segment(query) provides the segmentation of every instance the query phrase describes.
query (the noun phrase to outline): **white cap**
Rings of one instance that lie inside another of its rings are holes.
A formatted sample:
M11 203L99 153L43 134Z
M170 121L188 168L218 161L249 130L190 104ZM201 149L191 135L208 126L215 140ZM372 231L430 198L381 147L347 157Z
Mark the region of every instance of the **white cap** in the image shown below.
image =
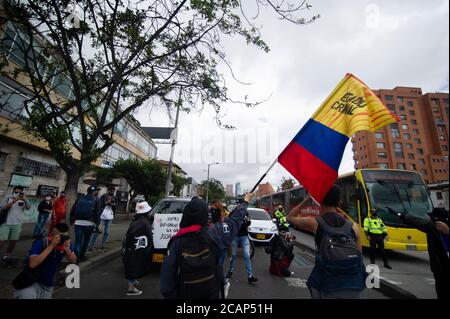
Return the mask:
M138 214L142 214L147 213L151 210L151 206L146 202L140 202L142 203L138 203L136 207L136 213Z

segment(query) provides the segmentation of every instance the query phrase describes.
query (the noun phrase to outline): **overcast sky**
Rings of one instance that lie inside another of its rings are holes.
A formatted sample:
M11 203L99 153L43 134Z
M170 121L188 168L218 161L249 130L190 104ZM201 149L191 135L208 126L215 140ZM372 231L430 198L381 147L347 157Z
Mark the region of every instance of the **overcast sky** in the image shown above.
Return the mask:
M247 45L240 39L224 40L224 46L235 73L240 80L253 83L249 86L243 86L233 81L227 71L223 69L232 97L243 99L247 94L250 98L262 100L270 96L268 101L252 109L230 103L223 107L223 122L235 126L237 130L227 131L218 128L214 120L215 113L208 106L200 113L181 114L179 125L179 137L174 159L188 174L198 181L205 180L207 163L220 162L220 165L211 166L211 177L221 180L224 185L241 182L243 189L250 188L310 117L346 73L353 73L373 89L390 89L396 86L408 86L421 87L424 92L449 92L449 0L421 0L373 1L355 0L329 1L309 0L313 7L308 14L320 14L322 18L304 27L279 20L270 10L263 12L258 21L262 26L262 36L272 50L268 54ZM142 108L135 116L143 126L172 126L164 109L154 108ZM270 181L275 188L279 185L283 176L290 176L284 168L277 164L264 181ZM340 168L340 173L350 172L353 168L351 145L349 141ZM170 146L158 145L158 159L169 160Z

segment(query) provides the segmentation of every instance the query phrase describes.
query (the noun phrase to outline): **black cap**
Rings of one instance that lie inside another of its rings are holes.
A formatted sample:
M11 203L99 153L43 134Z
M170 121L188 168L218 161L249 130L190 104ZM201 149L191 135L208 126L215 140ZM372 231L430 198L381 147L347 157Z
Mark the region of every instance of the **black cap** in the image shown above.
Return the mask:
M90 193L91 193L98 190L99 189L95 186L90 186L89 188L88 186L87 192Z
M180 223L180 228L188 227L193 225L197 225L206 226L208 222L208 206L204 200L198 198L194 198L188 203L187 203L183 210L183 214L182 219Z

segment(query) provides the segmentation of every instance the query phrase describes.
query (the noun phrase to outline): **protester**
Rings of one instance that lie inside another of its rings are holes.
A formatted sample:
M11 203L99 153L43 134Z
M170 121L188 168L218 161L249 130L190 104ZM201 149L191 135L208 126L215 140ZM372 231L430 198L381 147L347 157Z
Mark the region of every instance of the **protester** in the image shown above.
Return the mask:
M50 219L50 218L53 213L53 209L52 196L51 194L47 194L44 200L39 203L38 208L38 216L36 224L33 233L33 238L35 239L43 237L46 235L46 227L47 223Z
M248 283L253 283L259 281L253 275L250 252L250 240L248 236L248 227L250 226L251 222L247 214L245 217L244 221L237 235L234 239L231 244L232 248L232 254L228 272L226 276L227 279L233 275L234 270L237 259L237 251L239 246L241 246L243 250L244 257L247 275ZM233 216L234 212L230 215Z
M100 250L106 253L106 243L109 236L110 231L110 227L114 218L114 211L115 207L114 198L114 188L110 188L107 194L102 195L100 199L101 203L101 212L102 212L100 217L103 228L102 233L103 231L103 236L101 245ZM89 251L92 251L97 240L98 232L94 232L91 239L89 246Z
M85 254L93 232L98 228L100 221L101 204L99 199L97 198L98 190L96 186L90 186L86 192L88 193L75 202L71 210L70 217L71 224L75 226L75 254L77 255L79 263L87 260Z
M375 264L375 252L378 246L379 252L382 258L384 263L384 267L388 269L392 269L388 262L386 254L384 248L384 241L387 237L387 230L382 220L378 216L378 211L375 209L371 209L370 216L364 219L364 231L368 240L370 244L370 256L371 264Z
M266 248L266 252L271 255L271 260L269 270L272 274L279 276L283 276L288 277L294 274L294 273L290 271L289 267L294 257L293 251L294 245L295 236L288 232L281 231L281 232L272 238L268 247Z
M73 246L68 235L69 227L63 223L58 223L52 230L48 238L47 237L36 240L33 244L29 252L28 257L24 271L17 276L13 282L13 285L15 289L14 296L15 299L51 299L52 297L54 283L56 274L60 266L63 259L65 256L70 264L76 263L76 256L73 251Z
M136 208L136 212L126 234L124 244L125 251L124 256L125 277L128 282L128 289L126 295L131 296L141 295L144 292L138 289L139 283L137 279L141 278L146 275L150 267L151 258L151 246L152 232L151 221L148 215L151 209L148 203L144 201L137 204Z
M225 298L225 284L223 276L223 269L220 265L217 258L226 248L236 236L247 213L247 205L254 194L246 194L243 203L222 223L216 223L208 228L208 206L204 200L194 197L184 208L179 232L169 241L167 256L162 267L160 285L161 293L165 299L212 299Z
M315 241L318 248L318 253L316 257L315 265L308 279L307 284L313 299L362 299L365 286L365 280L366 274L363 262L361 240L358 225L344 218L341 214L337 213L337 207L340 200L340 189L335 184L325 196L321 205L323 211L323 215L317 218L311 217L303 217L299 216L302 209L310 199L309 195L298 205L290 211L287 217L288 221L300 229L310 232L315 233Z
M24 210L30 210L31 205L24 193L24 188L21 186L15 186L12 195L5 197L0 204L0 209L2 212L6 212L6 217L4 222L0 226L0 252L5 242L8 242L8 247L5 254L2 258L2 261L7 262L15 247L18 239L19 240L22 229Z
M63 190L60 194L60 196L55 199L53 203L53 212L51 224L50 229L51 229L57 224L64 222L66 214L67 208L67 202L66 198L65 193Z

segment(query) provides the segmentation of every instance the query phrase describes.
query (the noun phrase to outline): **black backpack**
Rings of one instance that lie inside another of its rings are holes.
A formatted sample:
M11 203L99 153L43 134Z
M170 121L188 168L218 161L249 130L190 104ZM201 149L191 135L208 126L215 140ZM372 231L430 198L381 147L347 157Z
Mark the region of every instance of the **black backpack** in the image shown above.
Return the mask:
M346 219L344 224L339 227L333 227L327 224L325 220L321 217L317 217L318 226L322 232L322 237L318 243L318 254L324 262L330 262L361 258L361 253L358 248L352 226L352 222Z
M218 261L214 248L207 237L206 231L199 231L201 232L188 233L177 238L180 242L178 274L177 299L218 299L221 295L221 278L219 278Z

